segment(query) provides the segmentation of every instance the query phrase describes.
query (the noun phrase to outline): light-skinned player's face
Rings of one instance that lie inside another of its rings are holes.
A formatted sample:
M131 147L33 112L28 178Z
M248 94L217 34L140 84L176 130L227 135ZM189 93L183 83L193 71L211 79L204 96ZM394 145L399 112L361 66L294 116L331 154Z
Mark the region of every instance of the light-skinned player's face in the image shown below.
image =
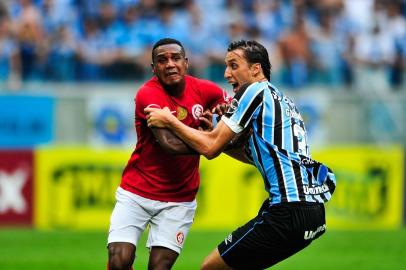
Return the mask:
M258 65L260 64L252 64L248 63L244 56L244 52L240 49L236 49L227 53L225 60L226 67L224 75L225 79L233 86L233 91L236 93L242 85L248 83L250 84L259 80L257 79Z
M169 86L173 86L183 82L187 69L188 65L188 61L183 52L181 47L177 44L165 44L167 45L162 45L155 48L155 54L152 67L154 73L162 84Z

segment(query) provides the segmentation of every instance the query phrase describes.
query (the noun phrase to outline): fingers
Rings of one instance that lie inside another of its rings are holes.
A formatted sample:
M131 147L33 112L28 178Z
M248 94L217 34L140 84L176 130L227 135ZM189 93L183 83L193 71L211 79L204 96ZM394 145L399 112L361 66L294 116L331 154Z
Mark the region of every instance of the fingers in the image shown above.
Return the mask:
M148 114L156 110L159 110L157 108L147 107L144 109L144 113Z
M211 119L213 115L213 113L208 109L203 112L202 117L204 117L208 119Z
M147 108L145 109L144 109L147 124L148 127L152 127L156 126L154 119L158 117L158 116L157 110L161 110L162 109L151 108Z
M164 107L163 109L159 108L150 107L146 107L145 109L144 107L144 113L148 114L154 112L163 111L168 112L172 113L171 112L168 107Z
M171 117L174 117L168 107L166 107L162 109L154 108L146 108L144 109L146 121L148 127L152 127L163 128L167 127L167 126L170 121Z
M214 109L213 107L212 113L215 113L221 116L226 113L227 109L228 109L228 105L225 103L221 104L218 104Z
M152 127L153 126L152 123L151 113L147 113L146 116L147 125L148 127Z
M211 120L204 117L200 117L199 119L201 123L202 126L198 128L200 129L198 130L203 130L203 127L205 127L204 130L212 130L213 128L213 126Z

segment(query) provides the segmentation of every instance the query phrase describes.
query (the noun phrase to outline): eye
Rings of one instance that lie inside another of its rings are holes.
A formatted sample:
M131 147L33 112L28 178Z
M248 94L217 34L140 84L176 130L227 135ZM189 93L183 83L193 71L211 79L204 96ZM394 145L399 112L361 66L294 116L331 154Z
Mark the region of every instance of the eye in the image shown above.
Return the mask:
M230 67L234 70L238 68L238 65L234 63L232 63L231 62Z
M157 61L159 64L164 64L166 61L166 59L162 58L158 58Z

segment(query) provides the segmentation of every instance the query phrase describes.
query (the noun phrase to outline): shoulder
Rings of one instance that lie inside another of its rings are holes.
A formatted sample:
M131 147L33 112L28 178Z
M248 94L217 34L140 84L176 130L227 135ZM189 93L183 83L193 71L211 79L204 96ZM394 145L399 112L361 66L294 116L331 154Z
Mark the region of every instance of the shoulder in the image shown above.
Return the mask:
M239 88L237 93L235 94L234 99L240 100L243 96L249 96L256 95L260 93L265 89L268 87L268 83L264 82L257 82L253 83L248 83L244 84Z
M162 88L157 79L154 77L149 80L142 85L137 92L136 96L139 98L140 97L145 97L157 95L161 95L161 93L165 93L162 90Z
M189 75L185 77L187 82L188 83L199 88L207 90L208 89L212 89L222 91L222 89L217 85L214 82L204 79L197 78Z

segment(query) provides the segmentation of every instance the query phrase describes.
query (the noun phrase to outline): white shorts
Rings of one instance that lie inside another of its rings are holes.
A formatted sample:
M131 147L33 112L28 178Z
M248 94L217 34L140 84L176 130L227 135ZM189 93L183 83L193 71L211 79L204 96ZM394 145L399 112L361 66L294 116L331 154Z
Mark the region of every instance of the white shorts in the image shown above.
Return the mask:
M191 202L162 202L145 198L132 193L118 187L116 194L117 201L111 216L108 243L117 242L126 242L134 244L136 247L139 238L149 223L149 232L146 247L150 248L154 246L160 246L165 247L180 253L187 235L192 224L197 204L195 200Z

